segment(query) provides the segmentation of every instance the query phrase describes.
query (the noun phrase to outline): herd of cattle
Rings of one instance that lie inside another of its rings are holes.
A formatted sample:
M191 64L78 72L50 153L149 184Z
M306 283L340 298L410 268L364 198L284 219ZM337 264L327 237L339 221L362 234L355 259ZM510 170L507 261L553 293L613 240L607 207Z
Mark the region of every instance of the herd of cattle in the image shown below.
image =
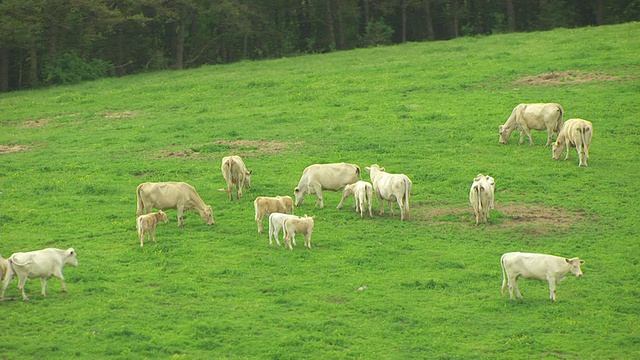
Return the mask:
M400 209L400 221L409 220L409 204L412 182L406 174L393 174L376 164L364 168L370 175L371 183L362 180L361 168L357 165L346 163L314 164L305 168L294 192L296 206L301 206L306 194L316 194L316 206L324 207L323 190L344 192L337 208L341 209L347 197L354 195L355 209L363 219L366 208L372 219L372 202L374 193L380 205L380 215L384 215L384 202L388 201L390 214L394 215L393 202L397 202ZM505 144L514 130L521 131L519 144L523 143L526 133L532 146L531 130L546 130L548 135L546 146L552 144L552 158L557 160L565 148L568 160L570 147L576 147L579 159L579 166L586 166L593 132L592 123L581 119L573 119L563 122L563 108L557 103L542 104L521 104L515 107L506 122L499 127L500 143ZM144 182L137 187L137 216L136 227L142 248L145 239L150 238L156 244L156 227L159 222L169 222L163 210L177 209L178 227L183 227L183 211L196 210L207 225L215 224L212 207L204 203L194 187L184 182ZM556 284L564 279L568 272L582 277L580 266L584 261L576 257L571 259L551 255L511 252L500 257L503 276L502 291L503 297L508 286L511 299L522 296L518 288L518 278L548 280L551 300L556 301ZM49 248L37 251L13 253L8 259L0 258L0 279L4 278L0 299L4 298L5 291L12 279L17 276L19 280L18 287L24 300L28 300L24 290L27 278L41 278L42 295L46 297L46 280L52 276L59 278L62 284L62 291L67 291L62 270L64 265L78 266L77 253L73 248L65 250ZM311 249L311 237L314 227L315 216L294 216L294 201L290 196L262 197L254 199L255 218L259 234L263 232L262 223L265 216L269 219L269 245L273 244L273 237L280 246L278 236L282 229L285 248L293 249L296 234L302 234L305 246ZM494 208L495 179L491 176L479 174L474 179L470 189L469 200L474 212L476 227L481 221L487 223L489 210ZM229 194L229 200L233 201L233 189L235 185L238 200L242 198L244 186L250 189L252 170L248 170L240 156L229 156L222 159L221 171L228 187L220 190ZM553 133L558 133L556 141L552 143ZM157 213L150 212L155 208Z

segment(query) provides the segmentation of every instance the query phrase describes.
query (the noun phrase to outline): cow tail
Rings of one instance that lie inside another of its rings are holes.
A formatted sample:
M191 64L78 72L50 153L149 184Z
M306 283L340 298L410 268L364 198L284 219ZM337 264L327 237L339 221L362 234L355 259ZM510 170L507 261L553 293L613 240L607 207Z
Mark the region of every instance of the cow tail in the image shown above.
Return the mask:
M136 216L141 216L144 209L144 205L142 199L141 193L142 189L142 184L140 184L137 188L136 192L137 196L137 209Z
M501 257L501 266L503 278L501 289L502 296L504 296L507 285L507 276L504 262L505 260L504 259L505 255L503 254Z
M258 207L259 207L258 203L258 199L255 199L254 201L255 217L255 221L258 221L258 214L259 210Z
M476 184L475 189L477 202L476 204L479 214L482 215L483 213L482 198L481 193L483 189L483 187L479 185L481 184Z
M409 209L410 207L409 202L411 189L412 185L411 181L407 178L405 178L405 193L404 195L405 199L404 203L406 218L404 219L409 219Z
M362 176L361 169L357 164L356 167L356 178L360 180L363 180Z
M136 221L136 229L139 237L141 236L142 230L142 218L140 217L138 217Z
M562 128L563 124L563 109L560 105L559 107L558 105L557 110L559 112L559 116L557 120L556 131L557 132L559 133Z

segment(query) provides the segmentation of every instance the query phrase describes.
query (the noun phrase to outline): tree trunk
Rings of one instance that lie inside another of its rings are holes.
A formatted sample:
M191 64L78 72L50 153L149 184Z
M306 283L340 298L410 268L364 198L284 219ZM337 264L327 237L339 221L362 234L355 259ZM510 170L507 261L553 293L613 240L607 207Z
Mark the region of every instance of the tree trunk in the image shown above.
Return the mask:
M336 4L337 32L337 48L343 51L346 47L344 24L342 13L343 12L342 1L344 0L337 0Z
M513 0L505 0L506 10L506 15L509 28L510 32L515 32L516 30L515 10L514 7Z
M402 21L401 30L401 43L406 43L407 39L407 14L408 0L401 0L401 23Z
M370 1L368 0L362 0L363 17L364 23L364 27L366 30L366 27L370 21Z
M425 25L427 33L427 38L430 42L431 41L435 40L435 36L433 26L432 16L431 9L431 1L429 0L423 0L423 5L425 16Z
M596 25L598 26L603 24L603 0L595 0L595 9L596 21Z
M457 38L458 36L459 38L459 18L458 9L459 5L458 4L458 0L451 0L452 22L452 29L453 37Z
M28 87L35 88L38 84L38 72L37 45L35 40L31 40L29 46L29 64Z
M0 50L0 92L4 92L8 91L9 87L9 48L7 47L1 47Z
M181 14L179 21L177 25L176 41L175 50L175 61L174 68L177 70L182 70L184 63L184 49L185 39L186 29L185 31L186 25L186 16Z
M328 41L328 45L331 51L335 50L336 48L335 26L334 24L332 6L331 4L332 0L326 0L327 6L327 23Z

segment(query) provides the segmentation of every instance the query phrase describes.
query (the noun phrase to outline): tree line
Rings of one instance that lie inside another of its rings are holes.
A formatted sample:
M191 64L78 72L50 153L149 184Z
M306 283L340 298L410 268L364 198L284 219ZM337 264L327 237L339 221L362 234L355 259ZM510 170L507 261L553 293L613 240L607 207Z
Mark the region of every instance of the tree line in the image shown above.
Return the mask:
M70 83L110 76L119 76L153 70L190 68L206 64L220 64L249 59L263 59L342 50L415 41L429 41L450 39L461 36L483 35L508 32L546 30L558 27L576 27L627 22L640 20L640 0L0 0L0 91L39 87L43 85Z

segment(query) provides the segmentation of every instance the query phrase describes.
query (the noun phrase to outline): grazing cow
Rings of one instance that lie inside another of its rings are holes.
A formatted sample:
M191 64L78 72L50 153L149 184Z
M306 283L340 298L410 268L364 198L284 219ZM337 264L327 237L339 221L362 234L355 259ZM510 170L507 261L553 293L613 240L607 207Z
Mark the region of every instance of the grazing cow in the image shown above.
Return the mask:
M8 270L8 261L1 256L0 257L0 281L1 281Z
M24 287L27 279L40 278L42 287L42 295L46 297L46 285L48 277L54 276L60 279L62 284L62 291L67 291L62 270L64 265L78 266L77 255L76 251L72 248L65 250L50 248L29 252L22 252L14 253L8 260L8 269L4 279L3 287L0 296L1 301L4 297L5 291L12 279L17 276L19 280L18 287L22 294L23 300L29 300L24 290Z
M361 171L358 165L346 163L323 164L317 164L311 165L304 169L303 173L298 185L294 190L296 202L296 206L301 206L306 194L317 194L316 206L324 207L324 203L322 195L323 190L337 191L343 188L345 185L355 183L361 176Z
M148 182L140 184L137 188L137 216L149 213L154 208L160 210L177 209L178 223L179 227L183 227L183 212L196 209L208 226L215 224L211 206L205 204L201 197L200 197L193 186L183 182L163 182L155 183Z
M278 238L278 235L283 226L285 219L294 218L298 218L298 216L288 214L280 213L271 213L269 216L269 244L272 245L273 243L273 237L275 237L277 245L279 246L281 245ZM293 244L297 246L295 239L295 233L293 236Z
M311 236L314 228L314 224L315 216L310 217L304 216L306 217L289 218L285 219L283 223L285 247L289 247L292 251L293 249L291 242L292 238L294 238L297 233L302 233L304 240L304 245L311 249Z
M546 130L548 135L548 139L545 147L551 144L554 132L557 133L561 130L563 122L563 109L559 104L553 103L537 103L533 104L520 104L515 107L507 121L499 127L500 143L506 144L513 130L521 130L519 144L523 144L525 132L529 139L532 146L533 142L531 135L531 129L536 130Z
M556 301L556 284L564 280L565 276L570 272L579 278L583 276L580 266L586 262L576 257L570 259L552 255L514 252L502 254L501 261L503 279L501 291L504 297L507 284L509 288L510 299L514 299L514 289L518 297L523 298L518 288L518 278L548 281L551 300Z
M273 213L281 213L285 214L291 211L292 215L294 212L293 199L289 196L277 196L275 197L257 197L254 201L255 216L255 220L258 225L258 234L263 232L262 223L263 217Z
M494 208L494 198L495 182L493 178L479 173L474 180L470 189L469 197L471 205L473 208L477 227L478 224L481 219L486 224L489 217L489 210Z
M558 160L564 148L566 148L566 155L564 160L568 160L570 147L575 146L579 157L579 166L588 166L587 162L589 155L589 148L591 143L593 132L593 127L591 122L581 119L569 119L564 125L552 147L552 157L554 160Z
M223 158L221 168L223 176L227 184L227 190L221 189L228 193L231 202L233 199L233 186L236 185L237 195L237 199L240 200L243 194L243 186L247 188L251 188L250 179L252 174L252 170L247 170L247 169L241 157L237 156L229 156Z
M141 215L137 218L136 227L140 240L141 247L145 246L144 245L144 240L147 235L152 239L154 243L158 243L156 241L155 229L156 230L157 223L161 221L168 224L168 219L166 214L161 210L157 213L150 213L145 215Z
M373 189L372 185L368 182L364 181L358 181L355 183L346 185L344 188L341 202L337 207L337 209L341 209L346 198L354 194L355 211L360 213L362 219L363 217L364 209L368 203L369 214L372 219L372 207Z
M376 195L379 201L381 208L380 215L384 215L384 200L388 201L390 209L390 213L394 216L393 207L393 201L397 201L401 211L401 220L409 220L409 202L412 183L410 179L405 174L395 174L387 173L385 169L376 164L374 164L364 169L370 173L371 180Z

